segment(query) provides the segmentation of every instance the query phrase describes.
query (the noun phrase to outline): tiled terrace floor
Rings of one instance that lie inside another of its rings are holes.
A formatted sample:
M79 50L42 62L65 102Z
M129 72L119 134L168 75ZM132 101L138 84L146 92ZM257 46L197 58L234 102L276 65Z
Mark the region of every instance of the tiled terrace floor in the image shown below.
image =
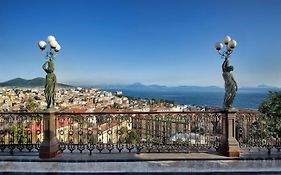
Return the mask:
M88 174L137 174L164 174L185 174L189 173L202 174L253 174L281 174L281 154L276 152L268 156L266 152L247 153L249 154L243 153L240 158L230 158L218 155L214 153L191 153L187 154L183 153L144 153L140 154L130 153L124 153L120 154L116 153L108 154L110 153L92 154L94 155L75 153L64 153L59 155L55 158L43 160L38 158L38 153L16 153L12 156L5 153L0 153L0 173L20 173L31 174L35 173L44 174L79 174L83 173Z

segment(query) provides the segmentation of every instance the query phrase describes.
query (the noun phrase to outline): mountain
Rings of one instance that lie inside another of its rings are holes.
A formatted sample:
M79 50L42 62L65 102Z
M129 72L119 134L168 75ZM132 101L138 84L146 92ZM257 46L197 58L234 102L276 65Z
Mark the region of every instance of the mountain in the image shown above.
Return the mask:
M239 88L239 92L254 93L266 93L270 91L281 91L281 88L277 87L268 86L264 85L256 87L243 87Z
M219 87L215 86L204 86L206 87L200 86L173 86L155 85L157 84L149 85L145 85L141 83L132 83L134 84L124 85L98 85L93 87L98 88L106 90L116 90L129 91L150 92L224 92L224 88ZM39 77L29 80L28 80L21 78L17 78L4 82L0 83L0 87L44 87L45 85L45 79L41 77ZM266 93L269 91L280 91L281 89L281 88L264 85L259 85L261 86L253 87L239 87L238 89L238 93ZM68 84L57 83L57 86L59 87L70 88L74 86L66 85ZM90 88L92 87L88 87L86 88Z
M37 77L39 78L33 78L35 79L28 80L21 78L17 78L4 82L0 83L0 87L44 87L45 85L45 78ZM57 83L58 88L59 87L63 87L67 88L68 87L73 87L65 84Z
M224 92L224 88L219 87L215 86L176 86L172 87L160 85L146 85L139 83L133 83L135 84L125 85L108 85L104 86L100 85L96 87L106 90L118 90L146 92ZM280 91L281 89L281 88L263 85L256 87L238 87L238 93L245 93L243 92L250 93L266 93L269 91Z
M207 91L222 92L223 90L222 88L214 86L200 87L202 86L176 86L172 87L161 85L154 85L156 84L150 85L146 85L139 83L133 83L135 84L125 85L111 85L113 86L108 85L104 86L100 85L96 87L106 90L118 90L135 91L139 91L146 92L144 91L155 92L197 92L203 92Z

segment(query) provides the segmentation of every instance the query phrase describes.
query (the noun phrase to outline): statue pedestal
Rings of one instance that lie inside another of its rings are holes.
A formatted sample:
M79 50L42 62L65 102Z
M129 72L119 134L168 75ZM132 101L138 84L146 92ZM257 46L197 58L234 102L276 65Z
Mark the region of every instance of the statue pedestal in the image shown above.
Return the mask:
M43 122L44 124L44 136L43 141L40 145L39 158L44 159L46 159L54 157L57 155L59 149L59 145L57 140L56 135L55 111L51 109L49 109L46 114L44 114Z
M222 127L223 135L221 140L221 144L219 148L219 151L222 155L230 157L240 157L240 149L238 141L237 142L235 134L236 128L235 123L237 110L235 109L226 109L225 108L224 113L222 120Z

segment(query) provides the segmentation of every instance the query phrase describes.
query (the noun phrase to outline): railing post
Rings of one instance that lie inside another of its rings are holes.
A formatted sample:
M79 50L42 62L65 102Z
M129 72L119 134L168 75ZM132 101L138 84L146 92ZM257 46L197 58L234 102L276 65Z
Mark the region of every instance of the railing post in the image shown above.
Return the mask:
M49 112L45 114L43 119L44 125L44 136L43 141L40 146L39 157L42 159L46 159L54 157L57 155L59 148L58 150L58 143L55 132L56 132L55 124L55 115L54 111L47 111Z
M236 116L238 111L234 109L227 109L223 111L222 126L223 134L219 151L222 155L230 157L239 157L240 155L240 149L238 141L236 139L236 135L235 137L236 131L235 127Z

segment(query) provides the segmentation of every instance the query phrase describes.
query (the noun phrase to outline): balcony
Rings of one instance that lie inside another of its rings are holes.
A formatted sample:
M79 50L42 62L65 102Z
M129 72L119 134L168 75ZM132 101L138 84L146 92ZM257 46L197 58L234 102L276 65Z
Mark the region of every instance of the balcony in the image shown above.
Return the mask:
M54 132L55 139L58 143L59 153L63 153L67 152L72 153L77 152L89 155L103 153L168 153L172 152L177 153L214 152L218 150L224 135L223 130L223 117L226 111L213 111L209 112L149 112L105 113L52 113L53 120L45 120L45 122L53 122L54 127L51 132ZM0 146L1 154L8 153L12 155L16 152L31 152L35 153L40 151L40 145L43 141L44 133L51 130L44 128L44 119L50 118L50 113L0 113ZM280 139L265 130L265 124L262 120L262 114L255 112L246 112L236 112L235 126L232 134L239 143L241 150L260 150L267 149L269 154L273 150L280 152Z
M39 162L121 162L170 161L195 160L201 161L210 160L252 160L281 159L280 148L280 139L274 133L270 133L266 128L266 122L264 122L263 114L251 111L212 111L202 112L195 111L193 112L129 112L125 113L121 112L109 113L63 113L59 112L49 113L0 113L0 156L2 161Z

